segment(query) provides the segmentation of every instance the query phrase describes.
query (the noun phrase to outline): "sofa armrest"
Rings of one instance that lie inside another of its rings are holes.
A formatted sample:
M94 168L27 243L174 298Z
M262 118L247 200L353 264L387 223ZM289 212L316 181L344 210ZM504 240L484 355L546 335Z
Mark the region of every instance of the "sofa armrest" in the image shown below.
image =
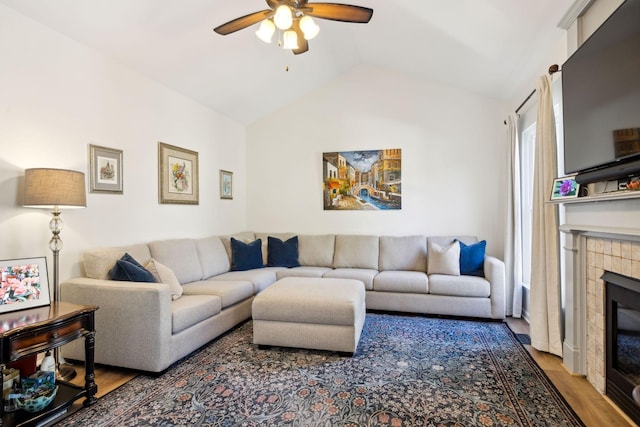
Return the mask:
M485 256L484 265L484 271L485 277L490 283L490 291L492 318L499 319L504 319L506 314L506 309L505 268L504 262L493 256Z
M161 283L142 283L92 279L83 277L69 280L61 284L61 300L77 304L87 304L99 306L95 314L96 341L95 362L115 366L125 366L137 369L152 371L150 364L164 365L163 359L170 356L159 350L168 348L172 330L171 296L169 286ZM84 347L76 345L65 347L65 353L69 358L84 360Z

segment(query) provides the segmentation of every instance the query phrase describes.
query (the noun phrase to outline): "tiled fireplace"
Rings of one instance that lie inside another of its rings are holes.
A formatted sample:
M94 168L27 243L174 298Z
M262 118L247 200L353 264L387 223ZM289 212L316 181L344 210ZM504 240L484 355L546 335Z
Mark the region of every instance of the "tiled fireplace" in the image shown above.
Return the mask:
M606 285L602 278L605 271L616 273L640 280L640 235L637 230L594 227L576 227L564 226L560 228L565 234L566 239L564 255L567 267L564 276L566 285L565 330L565 338L563 348L563 363L570 372L585 375L589 382L603 395L607 395L606 376Z
M605 355L606 336L605 331L605 284L601 278L605 270L631 277L640 278L640 242L627 241L608 238L586 237L586 276L587 292L586 296L587 308L587 378L594 387L603 394L605 393L605 368L606 364Z

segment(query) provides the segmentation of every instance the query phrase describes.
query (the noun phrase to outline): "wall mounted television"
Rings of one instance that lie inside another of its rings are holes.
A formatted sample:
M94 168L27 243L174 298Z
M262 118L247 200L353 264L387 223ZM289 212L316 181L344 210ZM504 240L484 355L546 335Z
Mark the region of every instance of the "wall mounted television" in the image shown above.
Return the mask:
M582 45L562 66L564 148L565 174L577 173L577 181L582 184L631 176L640 173L640 0L626 0Z

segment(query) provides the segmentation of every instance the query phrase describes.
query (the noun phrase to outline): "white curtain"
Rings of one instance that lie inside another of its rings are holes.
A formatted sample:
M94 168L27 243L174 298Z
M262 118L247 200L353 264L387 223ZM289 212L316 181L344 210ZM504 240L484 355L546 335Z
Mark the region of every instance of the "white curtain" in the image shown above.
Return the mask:
M534 180L533 209L532 258L530 287L531 291L530 332L532 345L535 349L562 356L561 311L561 289L559 269L559 250L558 205L548 203L557 169L556 140L555 123L551 92L551 77L546 75L539 78L536 88L538 96L538 106L536 132Z
M507 225L505 247L506 282L507 290L506 309L508 314L519 319L522 314L522 271L521 206L520 194L521 188L518 115L511 114L507 119L507 134L509 147L508 158L507 203Z

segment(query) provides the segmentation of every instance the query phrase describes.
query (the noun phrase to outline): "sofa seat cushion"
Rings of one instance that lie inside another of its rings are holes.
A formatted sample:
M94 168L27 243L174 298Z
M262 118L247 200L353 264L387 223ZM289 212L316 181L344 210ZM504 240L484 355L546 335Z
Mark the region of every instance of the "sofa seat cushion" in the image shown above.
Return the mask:
M327 272L332 270L332 268L326 267L303 266L299 267L284 269L277 271L276 275L278 280L287 277L315 277L320 278Z
M365 286L365 290L373 290L373 282L374 278L378 273L378 271L373 269L351 268L336 268L325 273L322 277L327 278L331 278L352 279L359 280L363 282Z
M183 295L183 297L171 302L172 320L172 334L178 333L207 319L212 317L221 312L222 308L222 302L220 296L210 295Z
M257 269L241 271L232 271L218 275L209 279L215 281L248 281L252 283L254 288L254 293L258 293L265 289L270 285L276 281L276 272L280 269L276 268L260 268L262 269Z
M429 275L429 290L431 294L436 295L456 296L465 297L481 297L488 298L490 295L490 283L484 278L473 276L454 276L437 274Z
M204 281L198 281L183 285L183 295L214 295L221 298L222 308L226 308L246 299L251 298L254 294L254 288L252 283L248 281L228 281L206 280Z
M373 291L386 292L410 293L423 294L427 294L429 291L429 281L426 273L414 271L383 271L374 277L373 286Z

